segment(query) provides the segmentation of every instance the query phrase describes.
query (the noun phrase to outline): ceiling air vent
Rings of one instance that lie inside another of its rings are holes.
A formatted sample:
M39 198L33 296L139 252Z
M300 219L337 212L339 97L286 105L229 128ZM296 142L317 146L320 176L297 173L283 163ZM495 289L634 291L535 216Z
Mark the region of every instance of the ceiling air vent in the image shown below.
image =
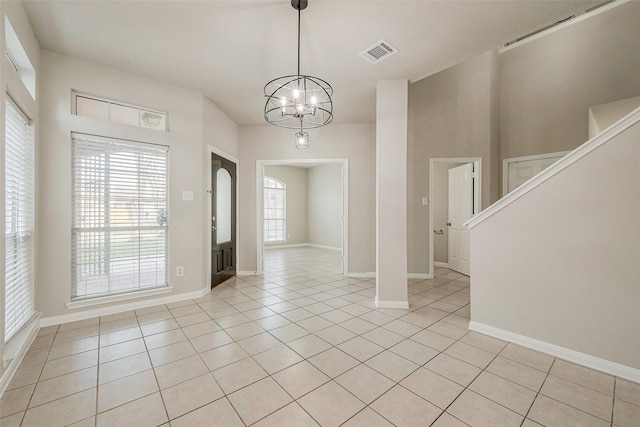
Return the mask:
M386 40L383 39L359 53L359 55L368 61L372 63L377 63L391 56L397 52L397 49L390 45Z

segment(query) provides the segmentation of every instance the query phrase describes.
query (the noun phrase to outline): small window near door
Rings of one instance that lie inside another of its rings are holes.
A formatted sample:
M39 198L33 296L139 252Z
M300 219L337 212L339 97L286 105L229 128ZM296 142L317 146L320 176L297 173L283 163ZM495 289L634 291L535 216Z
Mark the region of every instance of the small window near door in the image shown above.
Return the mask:
M286 231L286 185L282 182L276 179L269 177L264 177L264 242L281 242L285 241Z

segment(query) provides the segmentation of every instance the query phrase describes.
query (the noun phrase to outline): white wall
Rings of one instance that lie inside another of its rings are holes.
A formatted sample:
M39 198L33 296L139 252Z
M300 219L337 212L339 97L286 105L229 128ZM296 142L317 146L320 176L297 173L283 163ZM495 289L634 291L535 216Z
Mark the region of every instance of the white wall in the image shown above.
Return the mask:
M206 247L206 222L203 217L206 207L207 143L222 144L218 141L204 141L204 135L223 135L225 150L237 153L237 127L200 94L163 83L139 77L85 61L43 50L41 54L42 69L40 74L42 123L40 132L41 138L38 154L40 158L38 184L40 188L38 226L42 231L38 249L39 263L38 267L39 279L37 302L45 317L70 314L64 304L70 300L71 286L71 193L70 132L78 132L162 144L170 146L170 167L169 284L174 287L174 295L199 290L206 286L206 257L209 251ZM160 132L71 115L71 89L169 112L170 133ZM194 191L194 201L181 201L182 190ZM184 277L175 277L175 267L179 265L184 266Z
M286 184L286 242L278 242L273 244L299 244L308 243L308 185L307 181L308 173L306 168L302 168L289 166L281 166L269 165L265 167L265 176L276 178ZM271 245L265 241L265 246Z
M349 159L349 184L351 188L349 204L349 268L351 272L375 272L375 126L371 124L340 124L334 123L325 127L310 131L311 146L308 150L300 151L294 147L294 131L273 126L260 126L240 127L240 159L243 164L240 175L240 236L239 271L256 271L257 238L256 233L256 175L255 166L257 160L296 159Z
M308 243L336 248L342 248L342 240L343 226L342 222L343 208L343 201L342 164L327 164L308 169Z
M591 152L471 229L471 321L640 370L640 351L638 303L640 299L640 244L640 224L640 199L637 195L637 183L640 179L638 160L640 153L640 123L637 123L609 142ZM640 379L640 371L636 371L636 380Z

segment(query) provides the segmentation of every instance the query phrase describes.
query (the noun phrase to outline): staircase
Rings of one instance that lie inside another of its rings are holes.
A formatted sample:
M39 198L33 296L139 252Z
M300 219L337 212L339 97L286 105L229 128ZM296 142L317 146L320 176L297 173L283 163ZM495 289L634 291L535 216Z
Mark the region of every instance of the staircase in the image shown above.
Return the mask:
M470 220L471 268L471 329L513 342L634 381L640 381L640 110L638 108Z

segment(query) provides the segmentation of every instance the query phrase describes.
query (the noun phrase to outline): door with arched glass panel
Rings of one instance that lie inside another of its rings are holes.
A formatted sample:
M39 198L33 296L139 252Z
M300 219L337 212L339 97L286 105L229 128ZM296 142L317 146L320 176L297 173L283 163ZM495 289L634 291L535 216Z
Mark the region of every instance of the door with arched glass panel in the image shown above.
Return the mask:
M211 287L215 286L236 275L236 252L235 247L236 225L236 164L216 154L212 154L212 197L211 204L212 208L211 227Z

